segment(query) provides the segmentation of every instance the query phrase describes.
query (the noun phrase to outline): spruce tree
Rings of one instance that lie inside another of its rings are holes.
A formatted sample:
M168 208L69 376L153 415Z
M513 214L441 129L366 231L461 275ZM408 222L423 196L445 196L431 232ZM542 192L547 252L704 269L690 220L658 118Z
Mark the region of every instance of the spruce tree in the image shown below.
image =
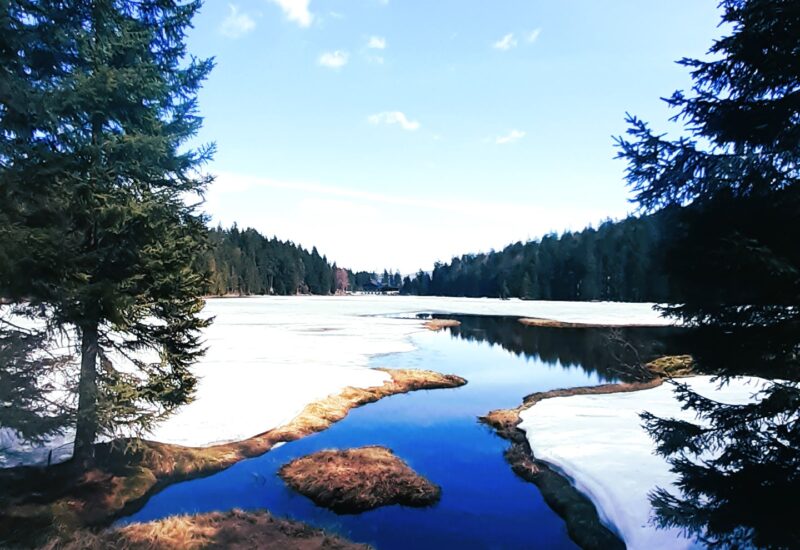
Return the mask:
M681 528L712 547L800 548L800 529L794 516L796 495L800 492L800 444L798 371L800 350L800 94L800 3L795 0L724 0L721 5L727 35L713 44L708 60L684 59L679 62L690 69L694 84L690 93L676 92L667 101L678 113L674 120L682 123L685 136L674 140L653 131L645 122L630 116L629 138L619 138L620 156L629 161L627 176L643 209L654 210L673 205L676 220L668 240L667 269L680 301L665 308L666 313L690 326L699 366L722 377L751 373L773 379L749 406L726 405L703 397L678 384L678 397L685 407L697 412L701 422L681 422L644 415L647 428L678 477L678 495L661 488L651 494L658 525Z
M532 282L529 273L525 272L523 275L520 283L519 298L524 299L532 299Z
M187 56L184 37L200 1L160 0L10 0L4 3L0 32L0 231L4 249L0 256L0 295L44 311L49 325L74 332L81 361L74 456L81 464L91 460L95 438L149 429L155 421L191 399L196 381L189 368L202 352L199 332L208 322L199 316L203 303L199 297L205 282L194 266L205 245L204 219L184 198L202 192L210 179L197 173L213 149L186 146L202 124L196 112L196 95L213 62Z

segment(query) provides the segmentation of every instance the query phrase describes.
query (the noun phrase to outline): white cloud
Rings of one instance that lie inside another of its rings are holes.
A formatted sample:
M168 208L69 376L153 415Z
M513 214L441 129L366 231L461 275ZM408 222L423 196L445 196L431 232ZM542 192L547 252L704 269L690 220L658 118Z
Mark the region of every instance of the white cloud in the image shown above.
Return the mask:
M414 131L420 128L420 122L410 120L404 113L397 111L388 111L375 114L368 117L369 124L377 125L381 124L392 125L396 124L408 131Z
M368 41L367 47L371 49L377 49L382 50L386 48L386 42L385 38L377 36L371 36Z
M527 42L531 43L535 42L538 38L541 32L541 28L537 28L532 31L528 33L526 38Z
M508 50L517 46L517 41L513 33L508 33L499 40L493 44L493 48L504 51Z
M349 54L345 51L338 50L330 52L325 52L321 54L318 60L318 63L323 66L334 69L338 69L346 65L349 59Z
M526 136L526 132L520 130L512 129L509 133L503 136L499 136L495 139L495 143L500 145L513 143Z
M309 8L310 0L268 0L281 8L288 20L295 22L302 27L309 27L313 19L313 14L310 13Z
M220 32L225 36L231 38L237 38L252 31L256 25L254 19L246 13L240 13L237 6L230 4L228 16L224 19L220 25Z

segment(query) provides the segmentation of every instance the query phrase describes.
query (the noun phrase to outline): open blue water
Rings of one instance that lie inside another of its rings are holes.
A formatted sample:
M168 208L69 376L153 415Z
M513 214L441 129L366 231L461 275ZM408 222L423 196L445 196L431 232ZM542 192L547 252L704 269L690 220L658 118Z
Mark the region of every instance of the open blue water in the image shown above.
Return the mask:
M478 422L476 417L496 408L514 407L529 393L557 388L597 384L615 378L606 365L612 364L603 331L523 327L511 319L466 318L460 328L438 333L424 332L414 337L417 351L374 358L373 366L396 368L423 368L464 376L469 384L457 389L423 391L390 397L355 410L326 431L284 445L256 458L245 460L213 476L172 485L150 499L141 510L120 523L151 520L178 513L191 513L233 509L262 509L336 532L354 541L369 543L379 549L406 548L576 548L568 537L564 522L547 506L537 488L515 476L502 455L508 444ZM417 471L442 487L442 501L425 509L391 506L356 515L337 515L313 504L310 500L286 487L276 473L280 466L297 457L323 449L346 448L379 444L391 449Z

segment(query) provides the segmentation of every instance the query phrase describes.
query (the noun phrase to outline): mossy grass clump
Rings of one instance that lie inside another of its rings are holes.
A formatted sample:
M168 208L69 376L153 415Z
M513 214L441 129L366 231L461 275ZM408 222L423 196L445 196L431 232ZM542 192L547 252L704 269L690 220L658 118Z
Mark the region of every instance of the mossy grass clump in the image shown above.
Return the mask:
M425 507L437 502L442 494L439 487L417 473L389 449L379 446L369 446L347 450L324 450L294 460L280 468L279 475L290 487L309 498L318 505L340 514L357 513L388 505L397 504L415 507Z
M690 355L671 355L658 358L646 364L645 367L653 373L659 376L668 378L689 376L696 374L695 369L695 359Z

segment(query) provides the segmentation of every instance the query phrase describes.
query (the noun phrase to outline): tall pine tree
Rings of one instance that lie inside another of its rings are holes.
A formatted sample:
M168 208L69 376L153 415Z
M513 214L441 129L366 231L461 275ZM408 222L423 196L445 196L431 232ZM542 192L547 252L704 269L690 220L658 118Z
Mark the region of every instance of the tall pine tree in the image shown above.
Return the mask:
M196 112L196 94L213 63L187 56L184 37L200 1L158 0L10 0L3 3L0 25L0 233L0 296L30 305L46 315L47 325L73 331L81 360L74 457L83 463L91 458L96 437L150 428L156 420L190 399L196 382L188 367L202 354L198 333L208 322L200 317L203 278L192 267L205 245L204 220L184 197L202 192L210 180L197 171L211 154L211 147L192 149L186 145L202 124Z
M659 525L680 527L712 547L800 548L800 529L794 516L796 494L800 491L800 444L798 370L800 347L800 66L800 3L795 0L726 0L721 3L727 36L714 43L708 60L684 59L679 63L690 68L694 84L690 93L677 92L666 101L679 112L675 120L682 122L687 137L674 140L653 132L646 123L630 116L629 138L619 140L620 155L629 161L628 178L643 209L651 210L674 205L678 210L667 256L669 274L683 302L666 307L666 313L694 328L695 353L702 367L725 378L747 372L775 379L749 406L726 405L700 396L681 385L677 393L684 406L697 412L702 422L681 422L644 415L648 429L679 478L680 495L659 488L652 496Z

